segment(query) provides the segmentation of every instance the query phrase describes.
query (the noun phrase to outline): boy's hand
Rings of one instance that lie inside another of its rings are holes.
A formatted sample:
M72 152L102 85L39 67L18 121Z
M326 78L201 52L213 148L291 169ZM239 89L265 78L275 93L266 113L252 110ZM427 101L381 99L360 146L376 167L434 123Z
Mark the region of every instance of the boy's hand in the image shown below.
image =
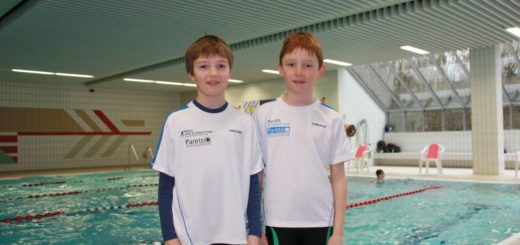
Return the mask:
M173 239L171 240L165 241L164 244L167 245L181 245L181 243L179 239Z
M247 245L260 245L260 237L252 235L248 235L247 240Z
M342 245L343 243L343 237L341 236L335 236L334 234L329 238L328 243L328 245Z

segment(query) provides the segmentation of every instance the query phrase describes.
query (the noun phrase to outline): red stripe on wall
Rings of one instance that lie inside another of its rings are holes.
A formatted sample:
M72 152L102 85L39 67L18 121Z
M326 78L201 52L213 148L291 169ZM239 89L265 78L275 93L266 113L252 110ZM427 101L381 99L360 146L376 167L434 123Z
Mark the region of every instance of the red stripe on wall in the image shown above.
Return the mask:
M14 156L16 157L11 157L11 159L13 159L17 164L18 162L18 157Z
M56 131L58 132L18 132L19 137L20 136L61 136L82 135L106 135L110 136L119 135L149 135L152 133L150 132L99 132L62 132Z
M94 110L95 113L103 122L112 132L119 132L119 131L115 125L110 121L102 111L98 110Z
M17 141L17 136L0 136L0 143L4 143L9 142L16 143Z
M0 149L5 153L17 153L17 146L1 146Z

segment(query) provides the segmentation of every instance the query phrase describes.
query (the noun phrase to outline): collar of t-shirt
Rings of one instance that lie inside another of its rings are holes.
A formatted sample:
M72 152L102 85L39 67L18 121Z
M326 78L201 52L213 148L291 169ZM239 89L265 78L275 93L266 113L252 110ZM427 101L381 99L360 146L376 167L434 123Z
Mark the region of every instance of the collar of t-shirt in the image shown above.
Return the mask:
M218 113L222 112L227 108L228 104L227 102L222 106L219 108L214 109L208 108L204 106L198 102L194 99L193 102L194 105L201 110L205 112L212 113Z
M277 100L282 106L284 108L288 110L295 111L305 111L310 110L316 108L320 106L321 102L317 99L311 104L303 106L295 106L291 105L284 101L284 100L281 96L277 98Z

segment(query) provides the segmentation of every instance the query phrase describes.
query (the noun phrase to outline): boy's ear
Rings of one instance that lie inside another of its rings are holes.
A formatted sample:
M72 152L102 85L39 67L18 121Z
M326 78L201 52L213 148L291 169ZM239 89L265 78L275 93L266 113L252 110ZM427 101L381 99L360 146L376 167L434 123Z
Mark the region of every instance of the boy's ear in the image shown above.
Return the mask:
M283 70L281 65L278 65L278 68L279 76L283 77Z
M326 70L326 65L324 62L319 70L319 73L320 77L324 77L323 76Z
M189 79L194 82L195 82L195 78L192 74L188 73Z

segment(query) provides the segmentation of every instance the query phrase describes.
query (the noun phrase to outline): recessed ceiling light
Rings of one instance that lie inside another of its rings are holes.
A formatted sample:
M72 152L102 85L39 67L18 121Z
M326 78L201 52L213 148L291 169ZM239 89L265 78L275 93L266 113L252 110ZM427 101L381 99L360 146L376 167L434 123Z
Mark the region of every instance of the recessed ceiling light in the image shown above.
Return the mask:
M137 82L148 83L155 83L155 81L151 80L141 79L127 78L122 79L125 81Z
M36 74L51 75L55 75L54 74L53 72L39 71L32 70L16 69L12 69L13 73L14 72L29 73Z
M196 84L190 83L173 82L169 81L160 81L144 79L126 78L122 79L125 81L135 82L148 83L160 84L164 85L168 85L183 86L196 87Z
M232 79L228 79L228 82L235 83L243 83L243 81L242 80Z
M513 28L509 28L505 30L513 34L518 37L520 37L520 27L511 27Z
M352 64L350 63L339 61L334 60L330 59L325 59L324 62L327 63L334 64L342 66L351 66Z
M76 77L89 78L93 78L93 76L91 75L76 74L64 73L55 73L55 75L60 76Z
M183 83L176 82L162 81L155 81L155 83L160 84L169 85L173 85L182 86L185 84Z
M62 73L56 72L58 73L53 72L43 71L27 70L21 69L12 69L13 72L31 73L33 74L52 75L62 76L75 77L87 78L91 78L95 77L91 75L78 74L66 73Z
M404 50L405 50L419 54L429 54L429 52L428 51L417 48L411 46L405 45L407 46L401 46L400 48Z
M265 73L276 74L278 75L279 73L279 71L267 69L262 69L261 71Z

